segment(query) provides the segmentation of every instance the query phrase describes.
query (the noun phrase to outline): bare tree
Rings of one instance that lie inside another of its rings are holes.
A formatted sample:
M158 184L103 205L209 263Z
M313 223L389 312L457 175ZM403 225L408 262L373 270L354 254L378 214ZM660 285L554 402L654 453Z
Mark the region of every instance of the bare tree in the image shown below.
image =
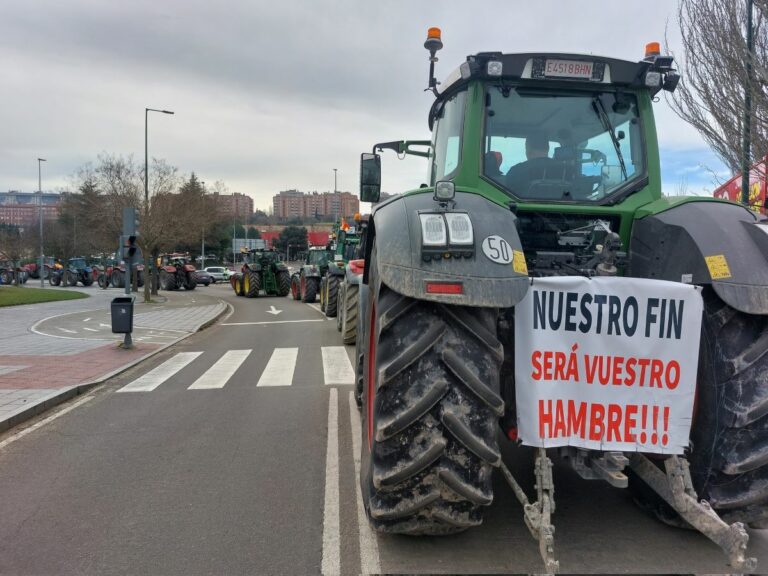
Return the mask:
M740 171L741 163L742 119L744 112L744 87L747 83L746 8L744 0L680 0L677 14L683 42L683 57L678 59L682 77L679 87L669 99L671 107L683 119L693 125L726 165L735 172ZM754 33L754 49L753 70L749 83L752 98L751 163L768 152L768 0L754 0L755 8L753 27Z
M154 278L154 267L160 252L174 249L177 245L197 241L207 219L216 216L211 197L206 197L204 188L194 175L183 185L177 169L163 160L152 159L149 173L147 202L144 195L144 169L130 157L102 155L94 166L86 166L80 173L80 192L85 197L85 191L93 189L97 191L97 200L80 199L89 215L83 218L99 231L98 236L118 240L122 229L122 208L127 207L136 207L139 217L139 234L137 242L142 251L147 275L144 290L144 300L149 302L151 293L156 293Z

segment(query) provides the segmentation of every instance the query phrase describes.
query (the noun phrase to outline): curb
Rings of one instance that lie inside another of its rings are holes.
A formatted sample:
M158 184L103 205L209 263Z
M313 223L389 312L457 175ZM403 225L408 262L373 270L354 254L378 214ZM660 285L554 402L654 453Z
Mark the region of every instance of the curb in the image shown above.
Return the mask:
M214 317L202 323L192 331L118 368L93 380L72 386L53 393L48 397L0 422L0 433L7 431L15 426L75 397L84 394L100 384L126 371L151 357L213 325L223 316L232 311L232 305L220 299L218 300L225 305Z

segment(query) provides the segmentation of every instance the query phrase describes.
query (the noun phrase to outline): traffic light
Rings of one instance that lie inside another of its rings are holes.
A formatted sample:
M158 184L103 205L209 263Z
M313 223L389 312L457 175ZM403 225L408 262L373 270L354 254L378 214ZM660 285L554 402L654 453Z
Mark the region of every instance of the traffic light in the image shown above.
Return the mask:
M123 208L123 233L121 247L122 245L123 258L128 261L137 258L137 252L139 252L137 241L139 234L138 230L139 226L138 215L136 209L131 207Z
M123 255L124 259L133 259L136 254L138 249L137 240L137 235L133 235L129 236L124 236L123 249Z

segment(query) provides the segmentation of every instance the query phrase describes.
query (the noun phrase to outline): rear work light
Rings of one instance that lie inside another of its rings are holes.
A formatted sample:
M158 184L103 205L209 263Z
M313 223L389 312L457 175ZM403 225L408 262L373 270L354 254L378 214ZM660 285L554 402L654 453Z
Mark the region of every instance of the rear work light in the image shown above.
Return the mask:
M458 295L463 294L463 284L460 282L450 282L428 281L426 283L426 294L433 294Z
M424 246L443 246L447 244L447 233L445 221L442 215L438 214L419 214L422 231L422 241Z
M448 225L449 240L451 245L471 245L474 243L472 222L466 213L446 213L445 215Z

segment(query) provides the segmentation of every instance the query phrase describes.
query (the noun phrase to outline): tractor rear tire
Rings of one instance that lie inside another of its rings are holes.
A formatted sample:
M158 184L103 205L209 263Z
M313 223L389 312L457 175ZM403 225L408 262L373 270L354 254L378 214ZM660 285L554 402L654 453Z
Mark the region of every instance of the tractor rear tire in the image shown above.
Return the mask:
M339 311L342 318L341 328L343 344L352 344L356 343L357 329L358 303L359 297L359 286L355 284L346 284L344 289L343 310Z
M123 288L125 285L125 277L122 271L118 270L113 270L111 274L110 280L113 287L118 288Z
M99 288L105 289L108 288L109 284L107 280L106 276L104 273L100 273L97 280Z
M284 297L288 295L291 291L291 279L290 275L288 271L282 270L277 273L278 296Z
M345 289L346 281L340 284L338 293L337 298L337 304L339 311L336 316L336 323L337 331L341 332L344 313L343 315L344 307Z
M258 297L261 287L261 279L260 274L255 272L247 271L244 274L244 278L247 278L247 282L245 284L245 296L249 298L253 298Z
M78 283L77 274L68 270L64 272L63 281L64 279L63 285L72 287L77 286Z
M308 303L313 303L315 302L318 289L319 280L316 278L306 278L304 283L305 287L303 297L303 302Z
M320 304L320 308L321 312L326 313L327 297L327 278L323 277L320 281L319 294Z
M300 280L298 275L293 275L291 278L291 293L294 300L297 301L301 300Z
M371 267L371 296L367 306L368 336L364 365L361 486L365 509L374 528L381 532L415 535L442 535L460 532L482 523L482 510L492 502L492 471L502 461L497 442L498 419L505 408L499 393L500 370L504 350L496 335L497 310L445 305L408 298L390 289L376 278L376 248L374 243Z
M325 311L326 317L332 318L337 316L338 308L338 296L340 276L328 275L326 279L326 300Z
M717 513L728 523L742 522L758 529L768 520L768 316L751 315L736 311L717 297L708 287L704 292L704 313L699 358L696 407L691 432L690 473L699 499L706 499ZM640 506L651 511L664 522L678 526L685 523L663 501L635 476L630 476L631 485Z
M83 285L87 287L92 285L94 281L92 274L87 274L87 273L83 275L83 279L82 281Z
M59 286L61 279L59 275L55 273L51 273L48 277L49 284L52 286Z
M187 272L183 283L185 290L190 291L195 289L197 285L197 282L192 272Z

